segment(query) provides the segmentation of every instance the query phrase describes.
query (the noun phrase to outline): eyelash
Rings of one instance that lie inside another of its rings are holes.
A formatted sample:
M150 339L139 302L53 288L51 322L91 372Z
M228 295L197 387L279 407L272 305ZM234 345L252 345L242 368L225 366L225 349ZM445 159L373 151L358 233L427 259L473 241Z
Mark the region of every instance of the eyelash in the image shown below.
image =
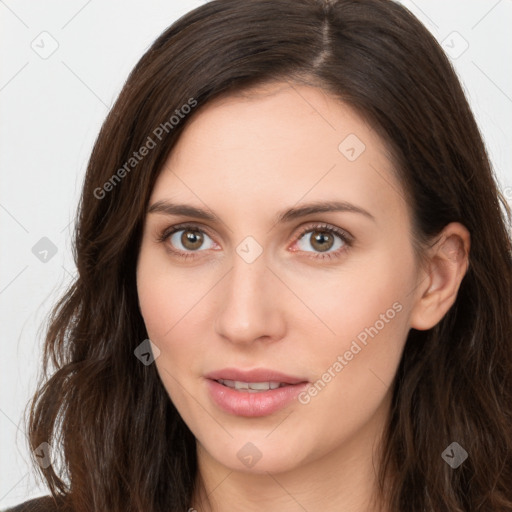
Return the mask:
M335 258L339 258L345 254L353 245L353 238L346 232L338 228L325 224L317 224L305 226L296 237L297 242L307 233L313 231L317 231L326 232L338 236L345 245L333 252L321 253L314 253L316 256L307 256L316 260L329 260ZM160 243L164 243L168 240L170 236L179 231L186 230L196 231L207 235L213 239L213 237L206 231L193 224L187 223L173 226L165 229L158 235L157 240ZM166 249L174 255L184 259L195 258L194 252L202 252L200 251L190 251L184 253L181 251L170 248L167 244Z

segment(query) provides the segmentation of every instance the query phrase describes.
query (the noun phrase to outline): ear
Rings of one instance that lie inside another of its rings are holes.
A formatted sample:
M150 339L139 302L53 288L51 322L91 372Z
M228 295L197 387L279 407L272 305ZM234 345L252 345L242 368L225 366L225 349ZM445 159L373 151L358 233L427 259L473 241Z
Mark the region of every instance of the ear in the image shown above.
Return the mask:
M427 268L421 271L416 292L415 302L411 312L410 321L410 327L420 330L427 330L439 323L454 303L462 280L469 268L469 255L471 240L469 231L462 224L453 222L444 228L434 246L428 249L427 260Z

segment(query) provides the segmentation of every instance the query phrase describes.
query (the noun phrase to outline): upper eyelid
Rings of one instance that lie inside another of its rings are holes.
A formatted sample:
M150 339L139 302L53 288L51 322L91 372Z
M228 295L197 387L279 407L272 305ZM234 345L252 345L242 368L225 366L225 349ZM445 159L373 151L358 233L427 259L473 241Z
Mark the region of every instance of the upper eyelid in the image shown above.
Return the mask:
M307 223L299 229L299 236L309 231L316 229L320 230L324 229L332 231L340 236L347 238L349 240L353 240L354 236L349 232L345 229L328 223L322 222L314 222L314 220L312 224Z
M168 228L163 230L162 233L166 236L170 236L176 232L191 227L197 228L197 230L206 233L210 238L214 239L210 232L210 229L201 224L192 221L174 224ZM167 235L164 233L168 233Z

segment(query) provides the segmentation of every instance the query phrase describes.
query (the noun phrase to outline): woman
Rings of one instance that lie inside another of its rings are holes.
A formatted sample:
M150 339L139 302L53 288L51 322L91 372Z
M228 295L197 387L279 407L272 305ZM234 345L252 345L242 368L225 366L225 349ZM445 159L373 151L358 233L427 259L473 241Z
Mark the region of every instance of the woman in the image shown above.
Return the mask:
M55 309L46 339L44 371L50 373L30 404L29 442L53 497L24 503L19 510L126 511L241 510L512 511L512 341L512 252L507 222L512 214L496 184L478 128L453 69L434 38L404 7L387 0L249 0L215 0L183 16L160 36L135 67L100 132L87 169L75 238L78 279ZM58 446L66 465L58 471L54 462Z

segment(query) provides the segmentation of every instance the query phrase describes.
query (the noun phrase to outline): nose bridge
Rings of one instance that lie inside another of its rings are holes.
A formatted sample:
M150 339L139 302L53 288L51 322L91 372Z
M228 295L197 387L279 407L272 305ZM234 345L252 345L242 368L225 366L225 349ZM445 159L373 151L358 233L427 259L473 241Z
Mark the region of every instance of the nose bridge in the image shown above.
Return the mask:
M255 301L265 294L265 288L269 285L266 282L266 275L267 271L266 264L266 258L261 255L253 261L245 260L243 256L237 254L233 256L233 267L231 272L230 287L230 293L238 298L239 301L248 299Z
M237 310L242 315L248 315L248 313L257 314L259 310L265 307L265 303L264 298L269 294L267 270L266 265L266 259L261 255L253 261L248 261L238 254L234 254L232 269L228 278L228 290L226 294L226 300L229 301L228 307Z
M224 282L224 287L221 301L216 316L216 331L233 342L243 342L248 343L263 336L275 337L279 335L278 330L281 324L277 302L277 291L273 288L278 285L267 267L268 262L262 248L257 255L257 248L251 240L240 243L233 255L233 265Z

